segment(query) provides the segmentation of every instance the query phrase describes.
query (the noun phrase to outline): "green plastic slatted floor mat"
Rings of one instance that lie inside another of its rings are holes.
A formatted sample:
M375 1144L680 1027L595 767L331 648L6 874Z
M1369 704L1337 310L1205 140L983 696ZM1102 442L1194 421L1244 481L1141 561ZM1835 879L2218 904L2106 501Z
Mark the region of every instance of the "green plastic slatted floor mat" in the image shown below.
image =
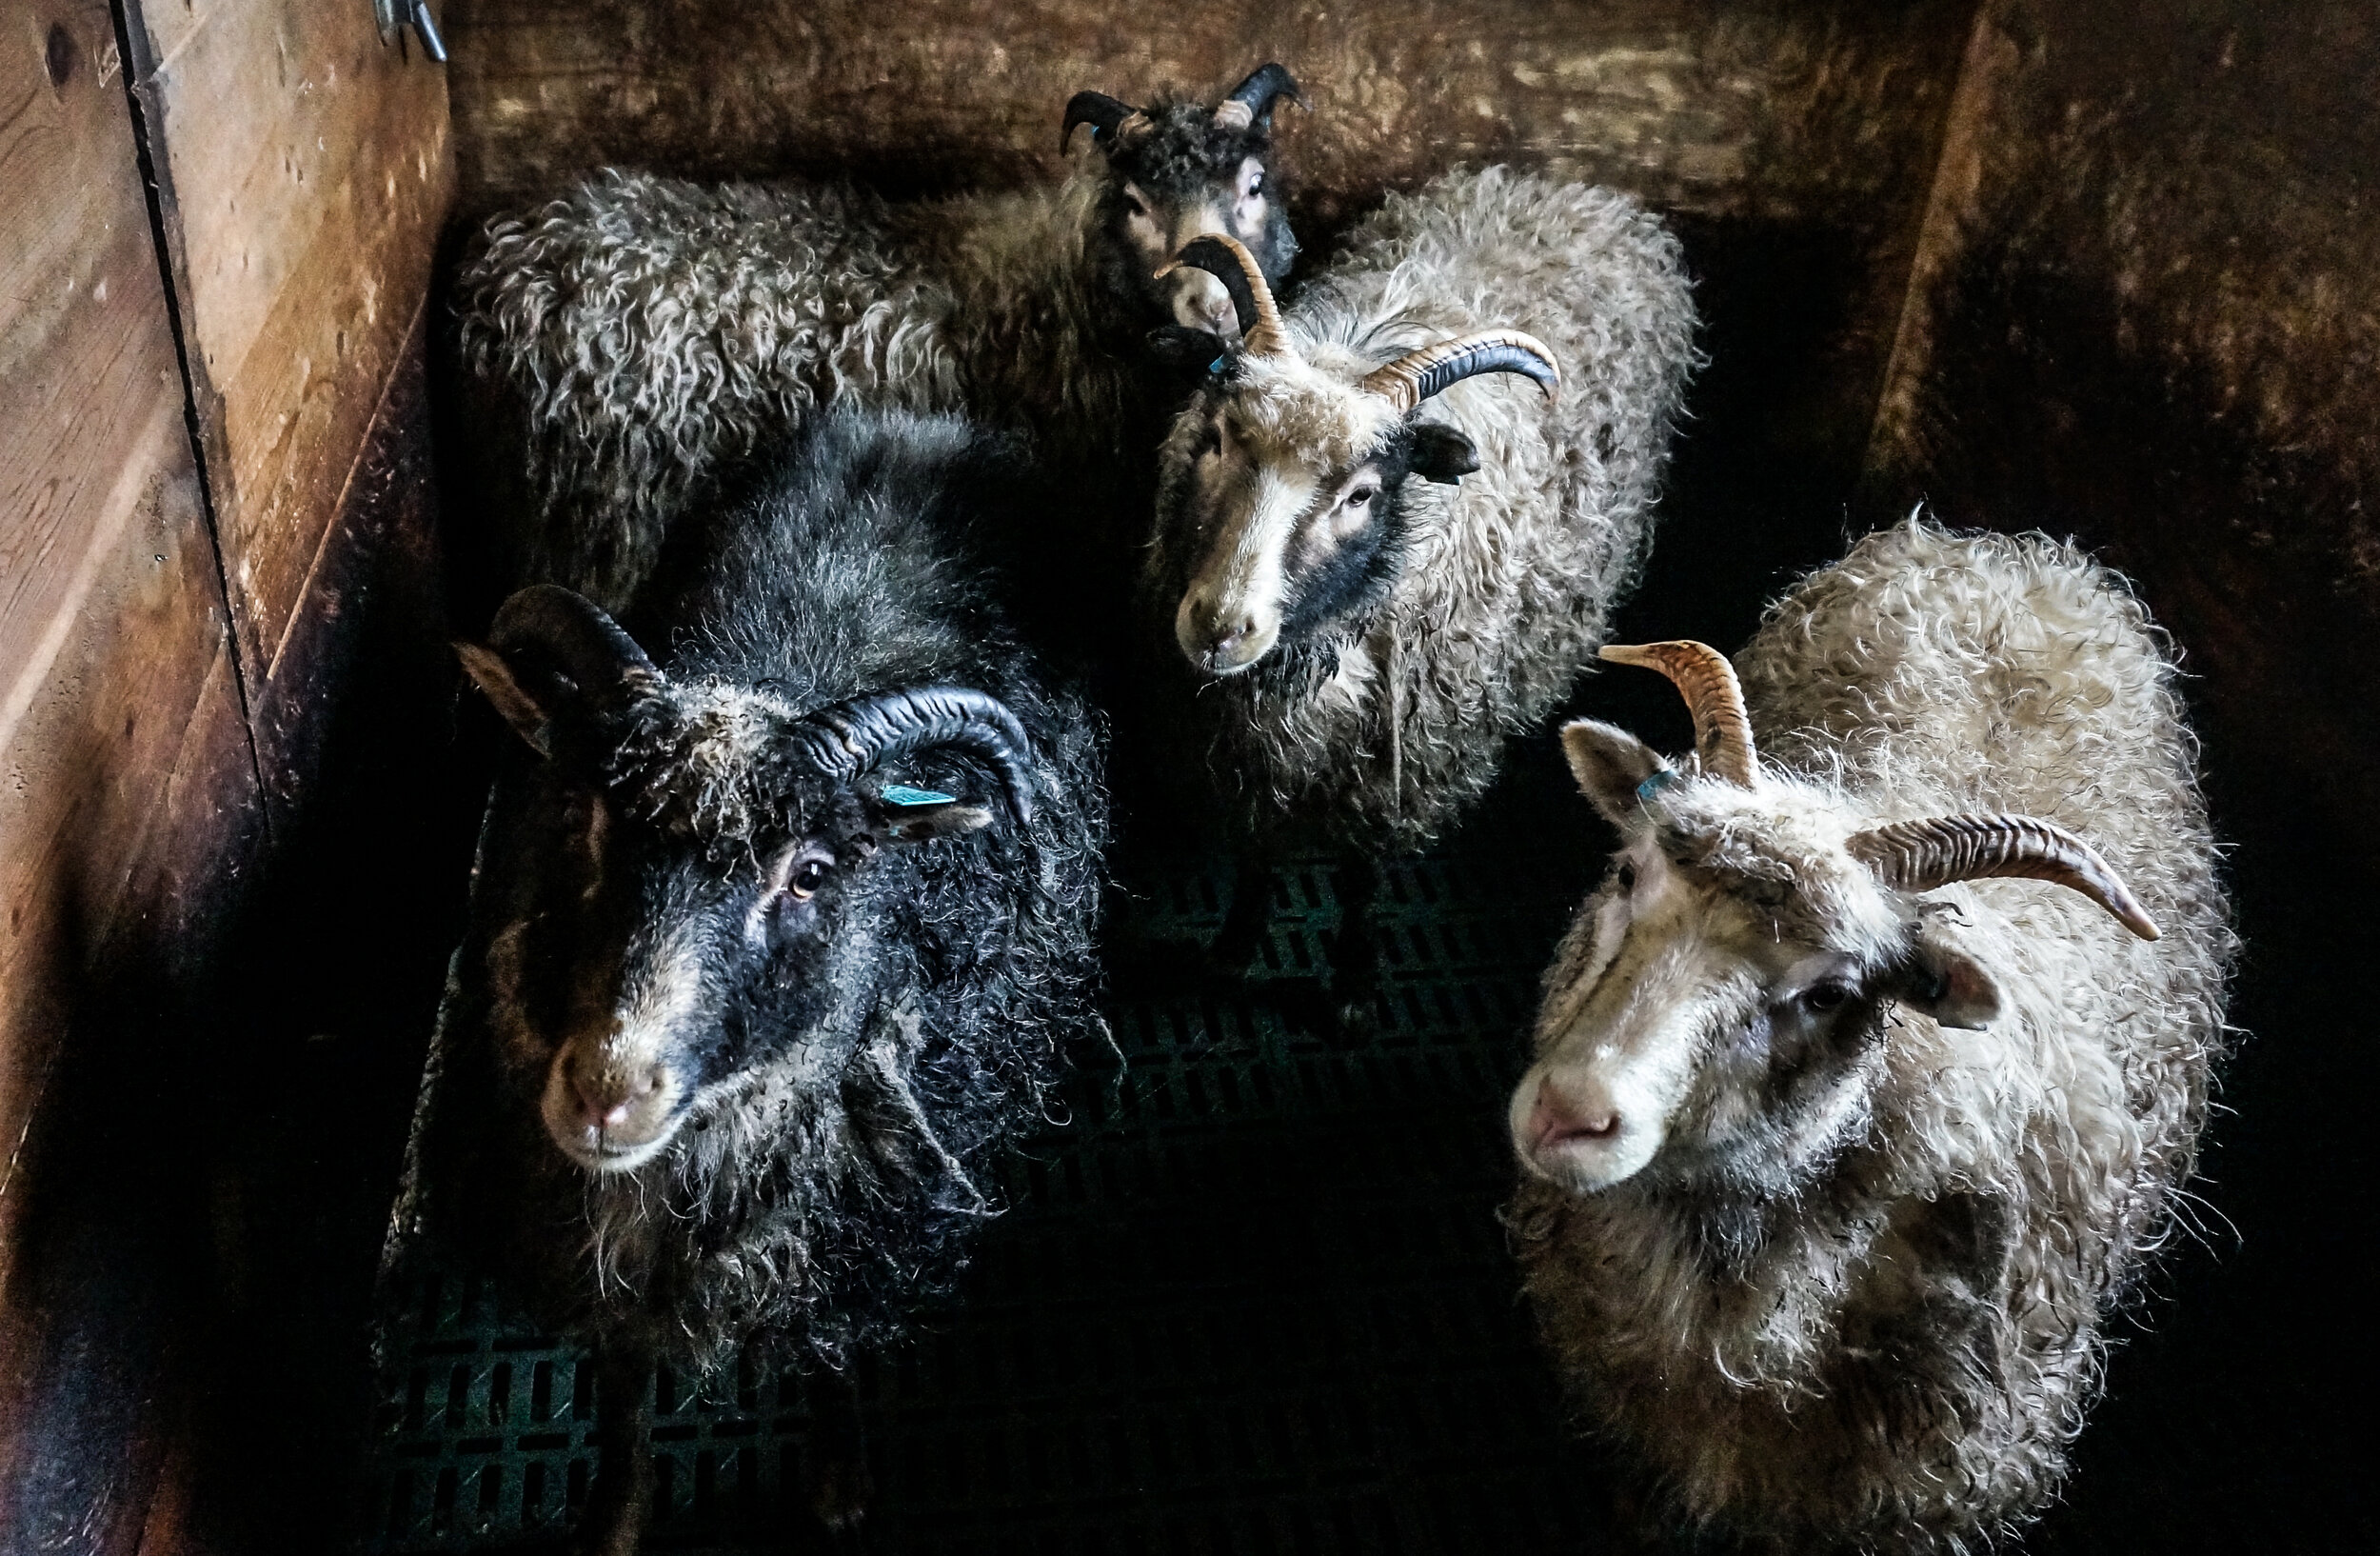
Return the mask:
M1591 1460L1566 1437L1548 1372L1533 1349L1495 1210L1511 1187L1503 1105L1523 1060L1537 977L1589 869L1583 819L1556 843L1492 818L1437 854L1387 868L1377 907L1388 965L1379 1023L1346 1042L1309 1024L1338 923L1332 870L1317 860L1279 872L1268 942L1245 987L1215 985L1182 971L1220 919L1222 879L1194 868L1162 874L1113 915L1110 1015L1123 1062L1094 1047L1070 1089L1070 1122L1041 1135L1002 1171L1008 1211L987 1227L960 1291L926 1313L914 1338L862 1366L859 1380L875 1492L859 1548L889 1552L1443 1552L1591 1545ZM507 1319L480 1280L453 1272L425 1280L384 1316L392 1362L367 1474L362 1549L379 1554L492 1549L560 1528L584 1497L592 1464L591 1370L575 1352ZM660 1502L648 1549L741 1551L823 1545L803 1505L809 1418L800 1378L745 1366L701 1388L666 1373L655 1381Z

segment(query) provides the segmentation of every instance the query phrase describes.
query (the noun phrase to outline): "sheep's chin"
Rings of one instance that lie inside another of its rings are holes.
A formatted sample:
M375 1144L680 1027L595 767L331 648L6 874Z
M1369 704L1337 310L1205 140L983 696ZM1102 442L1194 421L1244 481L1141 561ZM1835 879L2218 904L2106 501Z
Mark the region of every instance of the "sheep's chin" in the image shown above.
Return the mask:
M1518 1149L1519 1162L1526 1172L1569 1193L1582 1197L1610 1189L1636 1176L1653 1161L1662 1144L1657 1137L1646 1142L1630 1141L1618 1150L1605 1146L1560 1142Z
M666 1148L678 1130L674 1120L649 1141L624 1147L605 1145L595 1130L581 1127L565 1129L546 1120L547 1132L557 1148L577 1167L595 1176L630 1172L647 1164Z

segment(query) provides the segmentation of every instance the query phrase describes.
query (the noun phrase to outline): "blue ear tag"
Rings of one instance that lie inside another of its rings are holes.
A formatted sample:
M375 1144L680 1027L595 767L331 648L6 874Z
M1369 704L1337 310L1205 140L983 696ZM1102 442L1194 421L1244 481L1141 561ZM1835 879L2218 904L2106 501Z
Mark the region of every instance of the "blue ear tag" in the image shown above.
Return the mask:
M1208 366L1207 371L1211 374L1220 374L1224 369L1226 365L1227 357L1220 356Z
M880 797L887 803L905 808L956 803L956 797L945 793L896 785L887 785L881 791Z
M1654 799L1661 790L1681 780L1681 774L1673 768L1664 767L1657 769L1639 784L1636 788L1636 793L1640 802L1648 802Z

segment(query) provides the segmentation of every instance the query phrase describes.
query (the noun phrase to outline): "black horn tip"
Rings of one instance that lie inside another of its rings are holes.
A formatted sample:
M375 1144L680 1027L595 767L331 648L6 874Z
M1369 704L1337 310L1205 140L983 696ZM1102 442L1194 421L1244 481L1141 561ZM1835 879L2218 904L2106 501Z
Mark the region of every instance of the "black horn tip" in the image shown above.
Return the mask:
M1268 117L1276 98L1286 96L1301 104L1304 100L1299 86L1288 70L1278 62L1267 62L1249 74L1227 97L1225 101L1241 103L1249 108L1255 119L1260 123Z
M1481 348L1433 367L1424 376L1418 388L1420 399L1428 399L1463 378L1493 372L1513 372L1532 379L1550 395L1559 386L1559 370L1536 352L1507 344Z
M1061 126L1061 151L1064 150L1076 127L1086 122L1093 125L1095 139L1112 134L1121 124L1138 110L1134 107L1109 95L1085 90L1077 93L1069 100Z

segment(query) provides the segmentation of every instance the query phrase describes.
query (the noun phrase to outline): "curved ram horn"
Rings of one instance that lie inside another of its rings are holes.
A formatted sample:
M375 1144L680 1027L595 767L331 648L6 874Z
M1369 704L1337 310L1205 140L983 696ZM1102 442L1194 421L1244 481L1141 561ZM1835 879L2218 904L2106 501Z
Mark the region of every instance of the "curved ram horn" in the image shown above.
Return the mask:
M1690 639L1637 646L1606 646L1599 650L1603 660L1656 669L1677 685L1694 719L1697 755L1705 771L1744 788L1755 787L1757 779L1755 749L1739 682L1727 657L1709 646Z
M1404 412L1464 378L1487 372L1515 372L1530 377L1540 386L1549 401L1556 396L1562 376L1550 349L1534 337L1517 330L1497 329L1472 332L1410 352L1377 369L1360 381L1361 389L1390 399Z
M1064 150L1074 130L1079 124L1088 123L1093 126L1095 141L1105 141L1118 134L1128 122L1140 115L1141 110L1104 93L1087 90L1076 93L1068 102L1061 129L1061 150Z
M1856 833L1845 841L1848 851L1873 868L1887 885L1915 893L1961 881L1990 878L2029 878L2065 886L2093 900L2142 940L2156 940L2161 931L2107 861L2079 837L2048 820L2018 814L1960 814L1891 824Z
M1217 275L1232 297L1240 322L1245 351L1254 357L1295 356L1274 299L1259 265L1240 241L1222 234L1205 234L1189 242L1173 259L1154 272L1159 279L1186 265Z
M1294 101L1303 102L1301 90L1287 70L1278 63L1266 63L1244 79L1215 110L1213 123L1220 128L1243 130L1254 124L1268 124L1277 98L1287 94Z
M814 711L797 725L794 738L818 771L836 781L848 781L903 755L935 747L954 747L982 760L996 771L1019 822L1030 821L1031 742L1014 713L1002 701L982 691L956 687L926 687L854 698Z
M640 646L605 611L573 590L543 583L519 589L501 606L489 631L488 647L507 660L525 651L543 657L545 666L567 677L595 710L607 711L661 688L664 679Z

